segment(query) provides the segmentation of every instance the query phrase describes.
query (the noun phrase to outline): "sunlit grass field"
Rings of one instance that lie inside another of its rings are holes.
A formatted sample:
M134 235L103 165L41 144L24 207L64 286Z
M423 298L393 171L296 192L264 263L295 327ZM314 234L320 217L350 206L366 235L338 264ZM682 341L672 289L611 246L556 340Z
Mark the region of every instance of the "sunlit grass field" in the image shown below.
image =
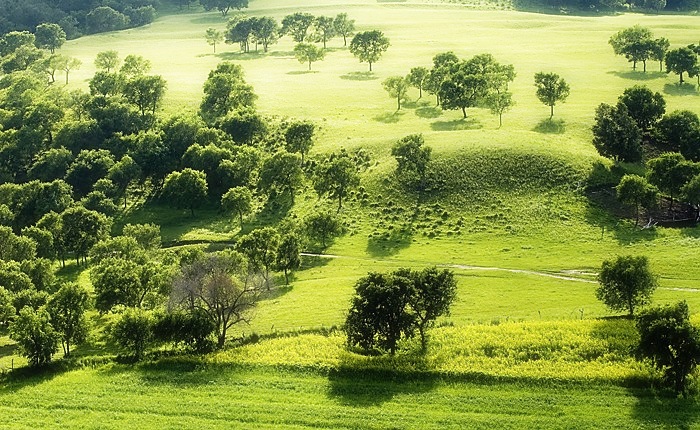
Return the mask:
M658 72L658 63L648 62L647 73L635 72L623 58L614 56L606 40L620 29L640 23L676 47L699 42L697 16L660 15L571 16L474 9L453 4L314 0L301 6L288 0L253 0L245 14L280 18L297 11L330 16L346 11L360 30L381 29L392 45L371 73L343 47L341 37L331 40L325 61L314 63L312 73L292 56L293 43L287 36L265 53L239 54L237 46L219 44L216 55L203 39L206 27L225 28L225 20L217 12L173 11L142 28L81 38L67 43L60 52L79 58L84 64L71 74L69 88L86 88L96 53L109 49L145 56L169 83L163 114L196 113L207 73L225 59L241 64L258 97L257 108L264 115L312 120L321 127L312 154L364 147L372 156L372 165L361 179L370 196L368 203L351 198L342 212L349 230L319 257L306 256L292 283L261 303L250 326L238 326L233 335L263 335L260 343L237 347L202 358L167 359L140 365L112 364L66 370L60 366L37 376L14 375L0 382L0 427L5 428L374 428L699 428L696 399L667 399L649 387L650 370L629 357L636 336L631 321L598 319L611 314L595 298L595 275L603 259L622 254L647 255L660 282L653 303L688 301L692 313L700 313L700 228L638 230L592 202L583 189L596 170L610 168L610 162L599 157L590 142L594 109L600 102L613 103L625 88L641 83L665 95L668 111L686 108L700 114L700 93L694 85L677 86L677 76ZM458 280L458 295L451 312L432 333L430 351L423 357L406 351L394 359L361 356L345 350L341 333L317 334L342 324L355 281L368 272L429 265L452 268ZM387 76L407 74L412 66L430 67L433 55L451 50L463 59L487 51L502 63L513 64L518 75L510 87L517 105L499 121L484 109L470 109L466 121L459 112L436 109L434 97L412 89L400 112L380 84ZM166 245L184 242L230 242L264 221L251 216L243 226L209 207L196 218L163 206L136 204L116 223L153 222L160 224ZM447 186L428 197L414 218L414 197L399 191L392 177L391 145L400 137L421 132L434 153L433 171ZM570 98L555 107L555 128L546 125L550 110L534 97L533 74L540 71L559 73L572 86ZM24 366L5 335L1 337L0 369ZM290 212L300 214L321 203L313 192L304 192ZM78 358L105 353L100 336L75 351ZM88 285L89 276L70 265L62 274ZM394 234L400 224L409 233Z

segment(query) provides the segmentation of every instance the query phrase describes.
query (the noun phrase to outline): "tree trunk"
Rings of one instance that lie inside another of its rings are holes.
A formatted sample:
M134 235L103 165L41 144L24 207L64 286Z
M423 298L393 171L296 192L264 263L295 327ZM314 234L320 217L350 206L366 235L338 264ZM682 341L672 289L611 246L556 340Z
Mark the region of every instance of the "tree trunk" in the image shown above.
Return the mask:
M288 271L286 265L283 269L285 278L285 284L288 285L289 285L288 275Z
M310 72L311 70L311 64L312 64L311 60L309 60L308 69Z
M337 211L338 214L342 208L342 194L339 194L339 203Z
M646 73L646 60L644 60L643 63L643 72Z
M503 127L502 126L502 113L499 113L499 128Z
M681 71L679 75L680 77L680 84L683 84L684 83L683 76L683 72Z
M372 69L372 63L370 60L369 65L369 70L371 73Z
M347 37L344 33L343 37L344 41L344 46L347 46L347 42L346 37Z
M463 119L466 119L467 117L466 108L464 107L460 108L462 109L463 115Z
M422 97L422 86L419 86L419 99L423 98Z
M397 99L397 110L400 110L401 109L401 105L400 96L398 96Z
M637 62L635 61L637 60L633 61L633 70L636 71L636 64Z
M554 105L550 105L550 121L553 117L553 111Z

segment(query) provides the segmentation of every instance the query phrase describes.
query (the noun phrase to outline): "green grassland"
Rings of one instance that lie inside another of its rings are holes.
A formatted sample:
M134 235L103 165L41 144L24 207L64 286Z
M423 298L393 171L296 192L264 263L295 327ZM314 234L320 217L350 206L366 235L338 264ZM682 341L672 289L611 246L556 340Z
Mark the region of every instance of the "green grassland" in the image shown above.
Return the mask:
M94 71L95 53L108 49L145 56L168 82L165 115L197 111L207 73L221 60L240 63L259 97L257 107L265 115L313 120L321 127L313 154L364 147L372 156L372 165L361 177L369 198L352 197L342 213L349 231L319 257L306 256L291 285L261 303L251 325L237 328L235 335L262 335L264 340L202 358L167 359L139 365L113 364L82 367L96 355L112 356L99 335L75 351L78 359L36 376L12 375L0 383L0 427L155 428L699 428L697 399L667 399L648 386L655 375L629 357L635 333L631 321L597 319L610 314L595 298L595 274L602 260L623 253L647 255L660 280L654 303L687 300L692 313L700 311L700 228L661 228L639 230L609 211L584 187L611 176L610 162L598 156L590 142L594 110L600 102L613 103L625 88L641 83L665 95L668 110L689 109L700 114L700 95L695 86L676 86L677 77L658 72L658 63L649 62L647 73L633 72L623 58L614 56L607 40L615 31L639 23L678 46L698 42L697 17L664 15L568 16L474 9L453 4L314 0L301 7L289 0L254 0L245 14L281 17L300 10L331 16L344 11L357 21L358 30L381 29L393 43L371 74L342 45L342 39L332 39L325 61L314 63L312 72L293 58L293 43L285 37L267 53L240 54L235 46L220 45L215 55L202 37L207 27L225 28L225 20L217 13L174 12L145 27L81 38L67 43L60 52L79 58L84 66L71 73L70 88L85 88ZM430 351L423 357L405 351L395 358L365 357L344 350L342 335L330 328L342 324L354 282L368 271L429 265L451 267L458 278L458 296L451 312L432 333ZM400 112L381 87L382 79L405 74L414 66L430 66L433 55L451 50L464 59L488 51L501 63L513 64L518 75L510 88L517 104L498 129L498 118L481 109L470 109L467 121L456 111L440 111L429 94L420 99L414 89ZM225 242L234 240L240 231L236 222L209 208L196 217L164 207L136 203L116 224L153 221L161 225L164 242L192 241ZM398 138L421 132L434 155L431 177L443 185L416 209L415 196L407 195L395 184L390 147ZM555 108L555 127L546 123L550 111L534 95L533 74L540 71L558 72L572 86L569 100ZM0 369L23 366L6 337L0 337ZM305 191L290 212L300 215L316 205L332 205ZM87 274L68 267L64 274L87 285ZM266 222L264 215L246 222L243 232Z

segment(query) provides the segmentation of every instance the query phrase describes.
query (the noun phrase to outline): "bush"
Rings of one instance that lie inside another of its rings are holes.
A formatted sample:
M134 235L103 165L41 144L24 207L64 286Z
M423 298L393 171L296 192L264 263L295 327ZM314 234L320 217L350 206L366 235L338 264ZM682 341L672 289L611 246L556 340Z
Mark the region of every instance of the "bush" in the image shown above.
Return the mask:
M141 309L133 308L129 308L123 313L118 321L113 326L111 332L112 340L120 347L131 352L137 361L142 359L146 348L153 338L153 318L151 314Z
M59 336L50 323L50 318L48 313L43 308L36 311L28 307L24 307L20 312L16 320L10 324L10 338L16 341L19 346L20 353L27 358L30 366L35 367L44 365L50 362L53 355L58 349Z

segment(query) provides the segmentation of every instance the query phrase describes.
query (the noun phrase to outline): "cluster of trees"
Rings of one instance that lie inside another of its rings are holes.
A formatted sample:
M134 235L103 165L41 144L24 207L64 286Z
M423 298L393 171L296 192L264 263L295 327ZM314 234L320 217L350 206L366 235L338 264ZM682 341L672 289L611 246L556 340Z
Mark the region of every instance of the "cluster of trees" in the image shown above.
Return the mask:
M688 378L700 362L700 330L692 325L689 319L689 311L686 302L644 310L636 316L636 325L641 338L634 354L641 360L646 360L663 373L664 385L678 393L684 393L688 387ZM636 309L648 304L657 285L657 279L650 269L648 259L643 256L619 256L614 260L604 260L598 276L599 284L595 296L613 311L627 311L630 318L634 317Z
M156 12L155 8L156 2L148 1L131 2L127 1L112 1L107 4L91 1L56 2L45 0L32 0L20 2L8 0L0 0L0 8L3 12L0 18L0 34L16 31L36 31L38 36L40 24L52 23L58 26L69 39L77 38L83 34L104 32L140 26L150 23L154 20Z
M647 173L646 178L636 175L625 175L617 187L618 198L624 203L634 207L637 223L641 207L649 211L657 206L660 193L669 197L669 213L673 210L674 201L679 198L692 205L700 206L700 120L695 113L685 110L676 111L666 114L666 103L662 95L643 86L638 85L627 89L620 96L616 105L601 104L596 110L595 121L593 128L593 144L601 155L611 158L616 162L641 162L644 158L644 147L647 146L660 155L646 161Z
M647 0L641 1L619 0L542 0L542 3L547 6L559 9L564 8L575 8L587 11L594 10L618 11L623 10L637 10L654 12L665 11L697 11L700 7L700 3L696 0ZM531 7L530 3L526 4Z
M616 55L623 55L633 66L636 71L637 63L642 61L644 73L646 70L646 61L651 60L659 62L659 68L661 72L665 61L667 74L672 72L679 75L680 84L684 83L684 73L691 77L697 77L700 86L700 64L697 59L700 54L700 44L694 44L670 50L670 41L665 38L654 38L653 33L647 27L635 26L621 30L610 38L609 42Z

